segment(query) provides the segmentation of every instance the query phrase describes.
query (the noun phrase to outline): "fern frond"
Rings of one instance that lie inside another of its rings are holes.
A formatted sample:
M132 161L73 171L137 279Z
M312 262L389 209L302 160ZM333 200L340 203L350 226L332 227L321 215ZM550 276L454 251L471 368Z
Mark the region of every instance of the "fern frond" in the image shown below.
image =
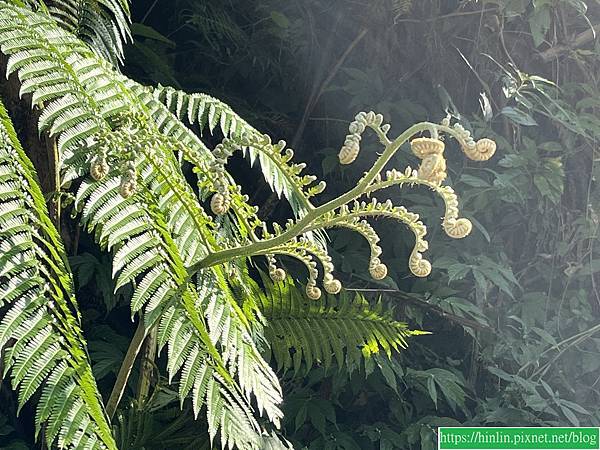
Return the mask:
M214 402L235 405L226 408L233 408L231 412L243 412L247 418L239 423L247 422L246 427L256 428L256 424L247 405L251 394L255 396L260 412L264 409L271 420L277 425L282 415L278 405L281 401L281 390L275 375L259 353L254 344L248 330L247 320L228 292L224 279L217 271L208 270L200 282L200 291L189 290L186 294L186 298L193 299L192 309L203 311L205 316L189 317L182 306L171 306L163 316L159 325L158 334L159 349L167 344L169 378L171 379L180 371L179 391L181 402L191 393L193 408L196 416L210 397L218 394L208 392L210 380L219 375L214 365L218 361L222 371L226 365L231 373L237 373L240 390L233 389L230 384L224 394L226 398ZM221 350L223 357L216 358L206 350L206 338ZM206 334L197 324L207 322ZM213 414L215 410L208 406L208 413ZM209 417L209 422L218 418ZM239 395L243 393L247 401Z
M272 144L269 138L254 128L232 110L227 104L206 94L190 94L168 87L159 86L154 89L154 97L162 103L180 120L186 120L191 124L198 124L201 130L208 128L211 134L218 125L224 136L232 138L238 142L244 154L248 156L252 166L257 160L265 179L272 189L279 197L283 194L287 199L295 213L302 214L309 206L308 199L322 191L325 185L321 184L309 187L317 178L310 176L299 176L304 167L304 164L289 164L294 152L290 149L285 150L285 142L281 141L277 144Z
M6 4L0 4L0 48L9 58L7 65L7 76L16 71L22 83L25 79L35 85L37 79L44 78L45 84L39 93L36 89L33 94L34 105L39 101L45 104L39 120L39 132L48 131L57 138L61 166L68 163L69 168L64 177L64 182L69 182L83 174L85 161L88 157L86 139L102 131L106 132L111 129L105 120L126 107L126 103L114 95L116 87L106 81L106 77L99 77L98 73L104 70L103 62L93 58L93 54L84 43L71 34L61 31L50 17ZM45 78L47 73L54 73L52 79Z
M130 80L125 80L126 86L134 92L147 109L160 131L168 135L175 141L180 142L180 150L182 158L193 166L198 178L198 187L201 198L205 198L216 191L215 187L218 182L218 176L210 169L216 158L195 133L189 129L164 105L155 98L150 88L141 85ZM240 234L234 238L248 239L256 229L261 226L262 222L256 215L256 209L247 203L248 198L242 195L238 186L234 184L233 177L223 170L223 177L227 179L230 186L231 208L231 214L235 220L235 224Z
M0 237L2 275L0 277L0 305L8 308L0 320L0 349L4 350L5 376L10 372L13 389L19 393L19 410L37 391L41 392L36 414L36 436L43 427L48 448L55 442L62 448L103 448L116 449L85 350L86 345L77 316L71 310L78 310L73 294L72 277L67 266L65 253L58 234L49 218L44 199L37 183L34 169L21 147L4 106L0 103Z
M370 248L370 271L377 265L381 251L379 244L380 238L372 227L365 219L370 218L389 218L403 223L411 230L415 237L415 243L409 259L409 269L414 270L429 265L429 262L423 259L421 253L428 249L428 243L425 239L426 233L426 227L419 219L418 214L410 212L404 207L396 207L389 201L382 203L373 197L369 203L356 201L350 206L344 205L340 208L325 215L316 221L315 227L322 226L326 228L332 228L337 227L351 229L366 238ZM376 190L380 188L380 184L376 183L368 189ZM411 180L422 181L415 178L407 178Z
M252 414L249 397L241 395L252 391L274 421L281 415L276 404L281 401L279 384L274 376L266 378L268 367L254 350L253 343L239 338L234 343L242 348L234 360L237 365L253 367L257 362L262 362L263 371L255 378L243 378L246 383L258 383L249 387L240 382L235 383L232 376L234 366L226 361L225 350L233 352L233 347L216 348L221 336L210 339L208 321L217 319L212 310L206 309L204 317L198 311L203 312L205 306L191 287L187 285L187 274L177 246L169 236L169 227L150 191L124 200L118 193L118 184L110 175L100 182L83 183L77 198L83 214L84 223L97 225L91 227L100 242L106 242L117 226L132 230L128 235L129 240L115 244L114 270L119 274L117 285L137 280L132 300L132 313L143 310L148 327L159 317L159 347L168 344L167 365L171 379L181 371L179 390L182 400L191 393L195 414L198 415L203 405L211 405L207 410L212 436L220 429L222 446L235 444L239 448L258 448L260 429ZM114 225L104 228L108 222L95 217L95 211L111 211L117 215L110 219ZM230 325L232 330L240 327L241 317L231 314ZM102 206L99 202L111 203L111 207ZM127 231L117 231L119 235L127 235ZM122 218L118 226L114 217ZM135 223L130 228L128 220ZM106 194L109 189L113 194Z
M362 359L382 352L390 358L392 351L399 351L407 346L407 338L423 332L409 330L406 324L394 320L388 312L384 312L380 303L373 307L363 296L357 295L353 298L346 293L336 296L328 295L320 302L309 301L290 279L275 284L263 276L266 286L265 293L258 292L260 310L266 320L265 335L270 345L271 351L279 370L292 370L297 374L303 369L307 371L317 364L328 370L334 366L333 360L340 371L345 366L350 372L359 367Z
M48 10L53 18L63 27L74 34L87 43L100 55L116 66L123 60L123 45L131 40L129 0L51 0L48 5Z
M237 373L238 382L247 399L254 394L260 414L264 410L271 421L278 426L282 413L278 406L282 401L282 393L276 376L257 349L252 338L250 326L248 319L235 300L221 268L214 268L210 271L205 271L198 284L199 292L212 341L222 349L223 358L231 373Z
M180 303L169 307L161 319L158 330L159 348L168 345L168 367L170 379L180 371L179 393L182 401L191 393L193 410L196 417L205 406L209 433L212 441L220 430L221 447L225 448L256 449L260 448L260 428L253 414L251 406L229 374L221 357L210 340L203 318L197 312L201 302L194 289L190 288L184 293L184 306Z
M137 195L133 198L124 199L118 195L99 195L113 204L113 208L98 208L102 210L128 210L126 217L143 219L136 226L140 232L127 242L116 245L117 272L123 266L118 283L122 284L121 278L125 272L138 280L132 299L132 313L144 308L146 322L149 326L160 316L159 333L159 344L168 343L168 368L171 379L181 370L180 391L183 400L191 391L196 416L205 404L210 406L207 410L208 418L213 427L209 429L213 438L217 429L221 429L221 442L223 446L234 444L240 448L257 448L260 429L252 414L252 408L244 397L226 367L221 355L210 339L204 319L198 313L202 306L195 291L186 285L187 274L176 245L167 232L169 228L150 192L145 196ZM86 185L78 198L83 206L84 221L90 223L94 209L91 204L100 200L89 200L97 191ZM143 276L127 267L138 266L145 263ZM96 231L100 241L104 240L104 230ZM111 184L109 179L95 184ZM117 183L112 182L114 192L118 189ZM103 220L95 220L100 228ZM125 218L121 226L128 227Z

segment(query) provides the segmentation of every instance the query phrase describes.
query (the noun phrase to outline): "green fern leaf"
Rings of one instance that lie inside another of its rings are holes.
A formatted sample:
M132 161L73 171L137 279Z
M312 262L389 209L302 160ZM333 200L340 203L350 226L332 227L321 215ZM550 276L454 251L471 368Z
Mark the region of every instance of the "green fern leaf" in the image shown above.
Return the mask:
M265 333L278 368L282 370L293 370L296 374L303 370L307 371L317 364L328 370L333 367L334 358L339 371L344 367L351 371L360 366L362 359L380 353L391 356L392 351L399 351L407 346L407 340L410 336L424 332L408 330L406 324L393 320L390 314L382 312L379 306L372 307L364 298L358 295L353 298L346 294L336 295L327 295L323 301L317 302L311 301L289 280L275 284L266 277L262 277L266 287L266 293L258 290L259 307L267 322Z
M197 123L201 130L208 126L211 134L218 123L224 136L255 136L259 141L263 135L239 116L226 104L221 101L206 94L191 94L158 85L153 91L155 99L159 101L179 119L186 120L191 124ZM311 195L299 187L307 184L298 174L297 170L289 164L272 145L264 144L250 146L242 149L249 156L251 166L258 161L265 179L272 189L279 197L283 194L290 203L295 213L300 214L307 209L307 198Z
M224 275L221 270L216 268L211 271L204 273L199 283L199 295L202 301L212 341L216 344L220 344L223 350L224 358L232 373L237 372L239 385L247 396L253 393L258 403L259 412L265 411L272 422L278 425L282 415L278 406L282 400L282 393L276 376L260 354L253 341L247 319L235 300Z
M111 62L116 66L123 58L123 45L131 39L129 9L129 2L125 0L51 0L48 4L48 10L52 16L61 26L75 34L90 45L97 53Z
M36 414L36 431L45 428L48 448L56 441L62 448L81 448L81 442L91 448L117 449L101 405L101 399L91 373L90 364L83 350L86 345L77 318L70 310L77 307L72 294L72 278L67 266L64 251L57 232L50 221L43 196L37 184L34 168L21 148L4 106L0 105L0 189L5 195L0 198L0 246L2 250L2 275L0 279L0 306L8 306L7 312L0 318L0 348L4 348L5 375L10 372L13 389L18 390L19 410L36 392L42 391ZM77 399L77 414L68 414L74 405L73 399ZM5 245L18 244L10 251L5 251Z

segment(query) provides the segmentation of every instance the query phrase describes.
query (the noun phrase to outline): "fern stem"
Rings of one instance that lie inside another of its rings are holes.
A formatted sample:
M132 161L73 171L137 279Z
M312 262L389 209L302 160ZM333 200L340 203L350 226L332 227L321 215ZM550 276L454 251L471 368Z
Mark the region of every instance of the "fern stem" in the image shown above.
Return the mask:
M377 160L369 171L363 176L355 187L344 194L308 212L286 231L275 237L255 243L213 253L189 268L188 273L193 274L204 268L219 264L240 257L246 257L262 253L272 248L283 244L304 232L311 223L322 215L332 211L361 196L401 146L412 136L420 132L436 127L442 128L450 134L454 134L454 130L427 122L421 122L410 127L394 140L386 145L383 153Z
M109 419L112 419L116 411L118 404L122 397L132 369L138 354L147 335L150 327L146 327L143 320L140 321L128 349L118 374L109 399L106 404L106 411Z

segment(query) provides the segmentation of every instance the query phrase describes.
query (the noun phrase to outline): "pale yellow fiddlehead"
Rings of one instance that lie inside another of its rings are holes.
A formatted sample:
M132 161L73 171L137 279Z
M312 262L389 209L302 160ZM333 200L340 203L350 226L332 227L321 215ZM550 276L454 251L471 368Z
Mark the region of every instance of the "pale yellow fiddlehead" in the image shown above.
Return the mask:
M411 148L414 154L419 158L423 160L417 171L419 178L433 183L440 184L447 178L446 167L446 162L443 154L445 146L444 142L436 138L430 138L422 137L411 140Z
M266 255L268 264L269 274L270 278L275 282L280 282L285 279L287 275L284 269L277 267L275 257L272 254Z
M212 197L210 203L210 207L213 214L217 215L221 215L226 214L229 209L231 202L229 195L224 195L223 193L217 192Z
M411 150L419 159L423 159L427 156L434 154L443 154L445 147L444 142L436 138L419 137L412 140L411 143Z
M225 172L225 166L229 158L235 150L235 145L230 139L226 138L216 146L213 152L214 159L211 164L210 169L214 176L213 185L217 192L213 196L210 203L211 212L216 215L223 215L227 213L231 205L231 198L229 190L229 184Z
M469 132L461 124L455 123L453 127L455 132L454 136L460 144L463 151L468 158L475 161L485 161L490 159L495 153L497 147L495 141L488 138L479 139L476 143ZM449 125L449 120L447 117L443 123L445 125Z
M341 164L346 165L350 164L355 161L359 153L362 136L367 127L375 127L382 128L386 133L389 129L389 125L382 126L383 118L382 114L375 114L372 110L368 113L361 112L356 116L354 121L349 124L349 134L346 136L344 144L341 149L338 156Z
M106 152L101 150L101 153L93 158L90 165L90 173L92 177L97 181L101 180L108 174L109 170L109 166L107 160Z
M495 153L496 149L496 142L488 138L484 138L477 141L474 147L473 146L469 147L463 149L467 157L475 161L485 161L490 159Z
M413 251L409 259L409 267L412 273L418 277L424 277L428 276L431 272L431 263L423 258L421 252Z

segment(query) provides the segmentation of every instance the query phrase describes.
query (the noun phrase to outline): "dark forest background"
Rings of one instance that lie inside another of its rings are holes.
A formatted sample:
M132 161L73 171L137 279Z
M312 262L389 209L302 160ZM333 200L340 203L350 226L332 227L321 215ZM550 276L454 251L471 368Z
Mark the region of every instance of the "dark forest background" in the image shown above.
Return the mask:
M483 164L466 161L453 146L448 149L449 182L459 194L465 214L476 227L465 241L449 241L429 219L433 274L422 281L409 275L406 260L414 239L395 225L378 224L391 275L380 283L367 277L368 245L350 233L339 232L332 237L333 256L345 287L393 306L396 318L433 334L412 339L408 349L395 357L392 366L378 364L376 359L347 373L316 368L307 374L281 373L284 389L284 436L299 449L434 449L437 425L511 425L515 426L598 425L600 416L600 268L598 195L600 118L600 39L600 2L576 0L246 0L135 0L132 5L134 42L128 46L123 71L143 83L159 83L192 92L206 92L225 101L254 126L277 139L285 139L310 170L329 182L331 196L352 186L376 156L366 156L350 167L339 167L337 153L353 116L361 110L382 112L397 133L419 120L439 121L449 112L479 136L493 136L499 145L495 158ZM109 261L84 235L73 260L95 374L104 393L109 393L133 330L124 296L113 294ZM144 406L126 400L116 425L124 449L202 448L206 444L205 426L180 411L174 390L160 377L155 393ZM281 221L290 214L256 172L233 160L233 170L264 218ZM14 398L3 388L0 399L0 448L35 448L26 421L15 418ZM395 200L434 220L440 213L440 205L419 189L405 190ZM408 150L396 156L395 167L418 163Z

